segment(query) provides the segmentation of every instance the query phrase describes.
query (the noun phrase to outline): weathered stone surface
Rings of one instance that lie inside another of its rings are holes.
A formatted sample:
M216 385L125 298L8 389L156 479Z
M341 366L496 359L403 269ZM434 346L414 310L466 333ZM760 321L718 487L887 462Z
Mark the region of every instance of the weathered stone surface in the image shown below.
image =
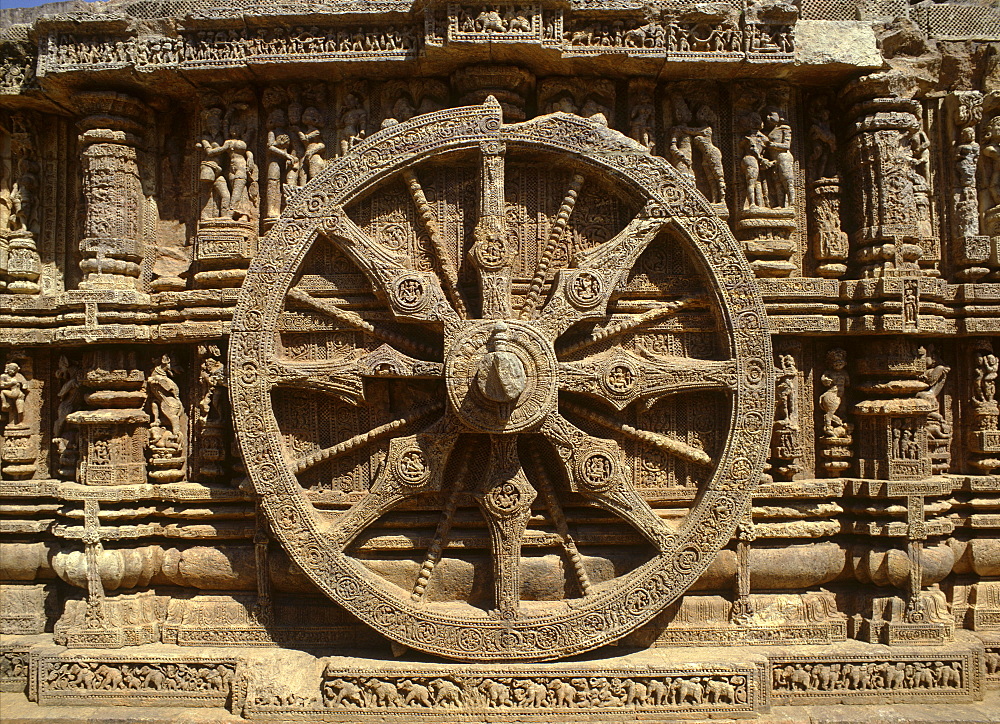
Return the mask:
M276 3L116 0L0 12L0 614L0 678L5 720L280 721L823 719L993 720L1000 675L1000 349L1000 101L995 60L1000 14L983 4L730 3L325 1Z

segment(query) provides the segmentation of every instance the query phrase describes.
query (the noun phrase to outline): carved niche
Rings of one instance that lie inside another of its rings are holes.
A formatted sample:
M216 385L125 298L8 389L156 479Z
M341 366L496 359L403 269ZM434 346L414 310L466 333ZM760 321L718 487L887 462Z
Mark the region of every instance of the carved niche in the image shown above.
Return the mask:
M598 120L560 111L519 124L503 124L501 104L489 97L485 104L417 116L358 143L306 184L286 207L248 271L234 318L229 360L232 414L249 475L275 536L314 583L342 607L399 644L456 659L539 660L569 656L618 638L651 619L695 581L742 520L768 451L765 431L774 415L774 371L764 310L745 256L718 213L667 163ZM658 489L681 485L691 490L686 509L665 514L650 507ZM699 318L695 334L667 318ZM401 522L412 530L403 538L392 532Z

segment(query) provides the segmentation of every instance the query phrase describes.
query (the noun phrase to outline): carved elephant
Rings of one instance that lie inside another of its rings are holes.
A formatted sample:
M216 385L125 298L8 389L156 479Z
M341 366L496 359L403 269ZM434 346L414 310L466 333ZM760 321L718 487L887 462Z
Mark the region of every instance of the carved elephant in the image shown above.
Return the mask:
M736 690L734 686L727 682L715 680L710 680L705 685L705 690L706 700L710 703L725 703L736 704Z

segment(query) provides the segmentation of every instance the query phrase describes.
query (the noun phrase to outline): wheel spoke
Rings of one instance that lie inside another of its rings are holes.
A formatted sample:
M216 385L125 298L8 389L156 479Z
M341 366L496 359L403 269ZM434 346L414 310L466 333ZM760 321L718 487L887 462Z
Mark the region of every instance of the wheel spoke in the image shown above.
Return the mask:
M687 297L674 301L664 303L642 313L596 329L583 339L568 345L557 348L557 355L561 357L570 356L601 342L626 333L669 316L674 315L687 308L707 306L707 300L701 295Z
M413 410L409 415L396 419L334 445L315 452L295 462L291 468L292 472L297 475L324 461L345 455L362 446L389 435L418 421L434 414L440 414L444 407L444 404L435 404Z
M405 349L422 357L435 357L440 355L440 351L388 330L378 328L354 312L342 309L335 304L327 300L317 298L298 288L291 288L288 293L288 297L296 302L328 316L338 322L363 332L399 348Z
M470 252L470 259L479 274L483 319L510 319L513 315L511 300L511 266L514 251L507 236L507 228L504 205L504 177L505 147L501 141L483 141L480 146L482 152L480 208L478 222L474 232L474 243Z
M732 390L736 383L736 366L734 360L720 361L706 360L677 356L638 355L630 351L618 348L580 361L559 363L560 390L576 392L600 399L621 411L634 401L642 399L651 404L662 397L684 391L716 389Z
M562 401L561 406L568 411L580 417L607 428L618 432L689 462L711 467L713 462L710 456L702 450L664 435L638 429L628 424L619 422L592 410L571 403L567 401Z
M465 451L454 477L450 479L446 487L446 502L440 518L431 544L428 549L415 583L411 595L411 600L418 601L422 600L432 573L440 560L454 521L454 517L457 507L459 490L468 473L472 450L470 446Z
M557 276L553 294L540 313L537 324L551 339L555 339L577 322L587 319L602 319L606 316L608 304L617 287L645 249L669 220L665 217L652 214L652 209L646 209L612 239L579 255L574 259L573 268L560 271Z
M457 269L445 245L432 207L425 195L416 173L411 169L405 169L402 175L415 206L423 223L424 228L430 239L442 277L445 282L445 289L450 300L456 311L463 317L468 317L466 305L460 291Z
M560 538L561 544L567 559L575 573L580 589L584 596L590 594L592 585L582 557L570 532L563 509L556 495L539 450L536 446L532 451L532 460L539 491L548 510L552 521Z
M537 495L524 473L517 452L517 435L491 435L491 457L489 469L475 495L490 532L494 565L495 605L501 617L512 618L517 616L520 602L520 565L522 541L531 513L531 505Z
M541 293L553 256L563 238L570 217L574 209L585 180L581 174L574 174L571 180L563 201L552 224L548 238L539 259L536 271L531 281L528 292L520 312L520 318L529 319L535 316L541 297Z
M389 345L382 345L377 349L359 358L357 362L358 373L363 377L383 377L425 379L443 378L443 363L420 360L403 354Z
M429 272L419 272L408 269L403 257L387 249L370 237L340 209L324 230L325 236L357 265L365 273L378 293L388 301L391 310L396 318L405 321L441 323L447 328L456 325L460 320L459 315L447 300L436 275Z
M418 494L439 491L442 486L443 473L459 432L445 416L420 433L392 439L390 443L385 465L367 494L337 520L330 533L333 539L342 548L347 546L365 529L386 513L408 498Z
M364 402L364 389L357 364L353 362L320 361L308 362L274 361L267 367L268 381L272 387L285 387L318 391L331 395L351 404L359 404Z
M667 551L675 542L674 532L627 481L624 450L614 441L590 436L556 413L550 415L540 431L554 447L564 467L571 490L582 495L600 507L617 515L630 523L661 552Z

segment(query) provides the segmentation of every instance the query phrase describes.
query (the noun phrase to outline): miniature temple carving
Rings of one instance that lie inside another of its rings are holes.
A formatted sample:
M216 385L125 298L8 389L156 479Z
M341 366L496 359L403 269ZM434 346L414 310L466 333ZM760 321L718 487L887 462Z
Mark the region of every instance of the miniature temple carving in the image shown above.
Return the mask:
M246 3L113 1L0 12L0 693L27 717L126 719L135 705L192 718L301 722L534 719L692 721L788 716L782 707L839 705L868 720L881 704L919 705L925 718L988 720L1000 685L1000 95L992 46L1000 41L1000 15L986 3L641 3L613 0Z

